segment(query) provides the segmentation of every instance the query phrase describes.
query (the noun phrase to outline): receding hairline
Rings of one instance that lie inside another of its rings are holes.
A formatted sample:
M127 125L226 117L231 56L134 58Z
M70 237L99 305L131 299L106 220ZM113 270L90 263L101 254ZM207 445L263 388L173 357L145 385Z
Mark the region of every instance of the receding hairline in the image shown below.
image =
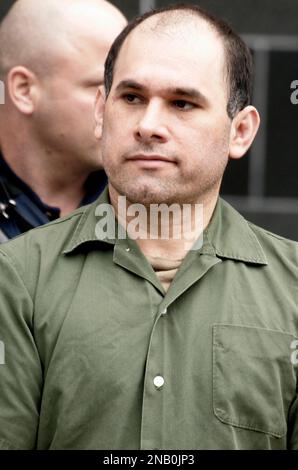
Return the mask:
M215 25L202 15L195 11L188 9L183 10L171 10L163 12L159 12L156 14L147 18L134 28L127 36L121 46L114 67L114 75L119 58L123 49L128 42L133 39L135 35L140 34L155 34L153 35L171 34L171 30L176 36L178 26L185 35L185 24L192 24L193 27L199 31L205 30L212 34L221 46L223 54L222 58L223 76L228 85L229 79L228 67L224 39L221 35Z
M142 28L154 19L156 26L156 18L161 19L161 25L168 24L168 18L172 24L176 22L181 24L181 17L197 21L201 20L218 39L222 47L223 75L224 80L227 84L228 97L227 106L227 113L232 120L238 112L251 103L252 97L253 75L253 61L251 53L247 45L228 23L203 8L193 4L184 4L186 3L166 6L154 9L137 17L131 21L114 42L111 48L105 63L105 72L104 77L106 96L109 95L113 83L115 70L119 56L123 47L132 34Z
M153 31L156 31L173 26L180 25L185 21L186 22L193 20L193 24L197 24L199 22L208 25L210 29L216 31L216 29L211 22L197 11L196 11L187 8L183 9L171 10L163 11L159 12L147 18L134 28L132 32L136 30L148 27L150 23L153 23L152 28Z

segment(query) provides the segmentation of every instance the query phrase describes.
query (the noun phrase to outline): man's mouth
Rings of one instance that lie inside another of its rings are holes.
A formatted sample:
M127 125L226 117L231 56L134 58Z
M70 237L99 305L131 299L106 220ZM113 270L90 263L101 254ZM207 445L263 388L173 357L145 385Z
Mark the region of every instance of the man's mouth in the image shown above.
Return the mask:
M134 162L139 165L147 168L163 166L163 165L171 163L171 164L176 163L174 159L162 155L154 154L135 154L135 155L128 157L127 160L130 161Z

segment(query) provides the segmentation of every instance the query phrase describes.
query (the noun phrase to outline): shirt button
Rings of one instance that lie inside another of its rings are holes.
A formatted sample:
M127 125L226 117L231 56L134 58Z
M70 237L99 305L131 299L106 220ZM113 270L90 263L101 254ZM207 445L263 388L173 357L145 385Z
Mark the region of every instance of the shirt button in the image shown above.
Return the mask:
M166 315L167 313L167 308L165 308L161 311L161 315Z
M161 376L156 376L153 381L154 384L157 389L161 389L159 388L163 387L164 383L164 378Z
M126 248L126 252L130 252L131 251L130 248Z

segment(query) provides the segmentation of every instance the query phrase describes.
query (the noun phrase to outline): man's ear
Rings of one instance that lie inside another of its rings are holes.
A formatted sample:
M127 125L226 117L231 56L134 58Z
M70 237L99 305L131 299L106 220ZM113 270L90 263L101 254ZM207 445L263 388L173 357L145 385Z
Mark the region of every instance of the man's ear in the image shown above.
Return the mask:
M230 152L229 157L232 159L240 159L247 152L253 141L259 128L260 120L259 114L255 107L251 106L247 106L237 114L233 120L232 123L230 138Z
M98 89L96 97L95 110L95 127L94 132L96 139L100 140L102 136L103 124L103 116L105 105L105 91L104 86L100 86Z
M36 75L24 66L17 66L12 68L9 72L7 76L7 85L9 96L12 102L15 106L21 113L29 115L33 113L35 107L37 88L37 79Z

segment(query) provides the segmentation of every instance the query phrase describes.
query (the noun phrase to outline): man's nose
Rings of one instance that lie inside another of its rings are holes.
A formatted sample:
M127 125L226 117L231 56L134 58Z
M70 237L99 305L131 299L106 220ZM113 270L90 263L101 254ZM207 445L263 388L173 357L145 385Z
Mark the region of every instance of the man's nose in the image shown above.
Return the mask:
M148 103L138 120L135 131L135 135L136 139L145 142L150 142L154 141L165 142L168 137L168 126L166 114L163 108L162 104L157 101L153 102Z

